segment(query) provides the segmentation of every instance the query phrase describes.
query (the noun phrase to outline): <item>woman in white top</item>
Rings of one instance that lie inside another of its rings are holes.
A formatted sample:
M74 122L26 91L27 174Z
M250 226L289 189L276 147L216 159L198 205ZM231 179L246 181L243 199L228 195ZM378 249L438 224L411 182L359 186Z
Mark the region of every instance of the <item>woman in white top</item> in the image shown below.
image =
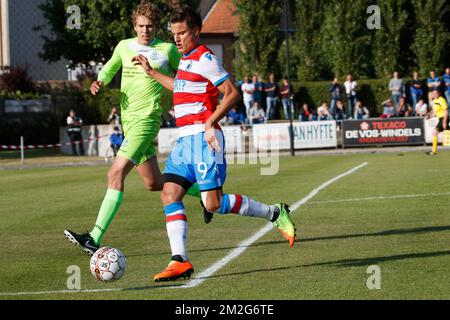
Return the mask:
M346 80L344 83L345 90L347 98L348 106L348 117L352 119L355 103L356 105L356 92L357 84L353 79L352 75L351 74L347 75Z

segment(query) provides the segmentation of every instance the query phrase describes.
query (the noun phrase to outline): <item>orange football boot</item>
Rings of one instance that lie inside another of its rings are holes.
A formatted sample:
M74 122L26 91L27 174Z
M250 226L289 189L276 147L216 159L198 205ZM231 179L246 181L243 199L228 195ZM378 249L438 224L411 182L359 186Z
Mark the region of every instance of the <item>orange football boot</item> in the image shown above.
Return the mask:
M192 274L193 274L194 270L192 265L189 261L183 262L181 257L177 255L173 257L168 265L161 273L157 274L153 278L155 282L169 281L173 281L181 278L185 279L189 279Z

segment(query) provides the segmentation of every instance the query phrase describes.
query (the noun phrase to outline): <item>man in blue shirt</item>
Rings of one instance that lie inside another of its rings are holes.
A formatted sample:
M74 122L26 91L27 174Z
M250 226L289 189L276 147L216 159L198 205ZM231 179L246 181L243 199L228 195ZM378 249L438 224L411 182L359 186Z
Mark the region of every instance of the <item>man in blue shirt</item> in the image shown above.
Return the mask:
M113 151L115 157L123 142L123 136L120 132L119 128L116 126L115 128L114 126L114 131L109 137L110 141L110 145Z
M416 71L414 71L413 76L413 78L411 82L410 90L411 100L413 111L412 115L414 116L415 114L415 108L419 101L422 97L423 95L422 84L420 79L419 78L419 73Z
M252 81L255 87L255 90L253 95L254 97L254 101L258 101L260 106L262 106L263 101L263 96L264 86L259 77L255 74L253 75L253 79Z
M242 112L239 111L236 106L232 106L234 107L228 112L227 116L226 123L230 125L240 125L244 124L245 120L245 118Z
M268 120L272 119L275 112L276 101L278 94L279 89L278 85L275 81L275 77L274 74L270 74L269 77L269 82L264 85L264 90L266 94L266 115Z
M331 93L330 111L332 115L332 116L336 116L336 106L337 102L340 98L341 92L341 87L339 83L337 78L334 78L333 82L330 84L329 89L330 95Z
M430 106L432 105L432 101L434 100L433 94L433 90L435 89L439 89L439 88L441 84L439 77L437 77L434 70L431 70L430 73L430 78L429 76L427 80L428 92L428 102Z
M443 75L442 80L444 84L446 100L447 100L447 103L450 103L450 68L447 67L445 70L445 74Z

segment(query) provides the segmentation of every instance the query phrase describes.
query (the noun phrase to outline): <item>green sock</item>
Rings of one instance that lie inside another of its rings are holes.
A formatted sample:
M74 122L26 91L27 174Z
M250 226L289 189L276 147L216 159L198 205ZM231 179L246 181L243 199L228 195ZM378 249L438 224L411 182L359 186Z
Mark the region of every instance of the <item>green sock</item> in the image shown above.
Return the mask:
M200 192L198 183L194 183L191 188L187 190L186 194L201 199L201 192Z
M91 236L96 244L99 245L101 240L112 221L123 200L123 193L124 192L112 189L107 189L107 191L101 206L99 212L94 229L90 233Z

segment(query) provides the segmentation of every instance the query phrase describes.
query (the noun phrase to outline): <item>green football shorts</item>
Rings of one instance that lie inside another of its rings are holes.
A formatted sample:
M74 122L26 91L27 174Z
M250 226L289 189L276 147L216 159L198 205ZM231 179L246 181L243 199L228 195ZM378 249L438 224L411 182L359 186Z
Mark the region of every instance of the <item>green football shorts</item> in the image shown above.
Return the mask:
M136 165L140 165L150 158L157 155L156 142L155 140L160 129L160 119L150 118L135 118L133 119L122 119L122 124L125 137L118 154L134 163Z

